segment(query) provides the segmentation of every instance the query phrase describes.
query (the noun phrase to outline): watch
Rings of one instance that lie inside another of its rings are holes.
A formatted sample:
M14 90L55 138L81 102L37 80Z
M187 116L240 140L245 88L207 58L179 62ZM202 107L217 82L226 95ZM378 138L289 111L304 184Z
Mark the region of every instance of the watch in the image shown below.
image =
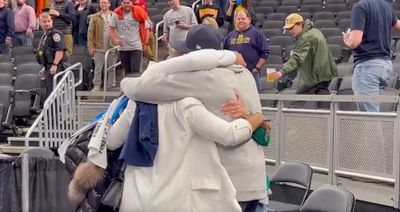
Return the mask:
M58 64L54 63L52 65L58 66Z
M261 68L255 67L256 70L260 72L261 70Z

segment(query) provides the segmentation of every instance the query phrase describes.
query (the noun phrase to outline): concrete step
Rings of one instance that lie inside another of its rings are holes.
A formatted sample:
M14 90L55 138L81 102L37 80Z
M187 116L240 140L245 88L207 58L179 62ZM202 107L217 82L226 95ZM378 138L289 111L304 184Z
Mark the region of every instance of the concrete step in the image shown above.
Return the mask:
M24 150L25 150L25 146L15 146L7 144L2 144L4 145L0 145L0 151L1 153L14 155L14 154L18 155L19 154Z

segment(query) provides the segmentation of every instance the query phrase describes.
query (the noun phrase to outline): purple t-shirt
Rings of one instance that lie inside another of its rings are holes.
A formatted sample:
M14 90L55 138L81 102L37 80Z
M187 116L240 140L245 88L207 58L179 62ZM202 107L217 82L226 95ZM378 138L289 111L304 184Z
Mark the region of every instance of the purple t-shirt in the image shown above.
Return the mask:
M250 26L246 31L240 32L236 30L231 31L225 38L224 44L224 48L232 51L236 51L241 53L247 65L247 69L251 71L255 68L257 63L260 58L267 60L269 54L269 50L267 40L264 34L257 29L253 26Z

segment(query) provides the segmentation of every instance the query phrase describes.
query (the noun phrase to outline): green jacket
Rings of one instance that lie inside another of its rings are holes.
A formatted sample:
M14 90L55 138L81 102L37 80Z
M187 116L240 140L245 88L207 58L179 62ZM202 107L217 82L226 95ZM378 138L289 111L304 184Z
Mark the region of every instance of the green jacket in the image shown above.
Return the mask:
M289 60L285 63L283 65L282 71L286 74L298 70L299 87L296 93L300 93L322 82L330 81L337 76L337 69L335 61L329 48L324 36L319 29L313 28L310 21L306 20L304 24L304 27L300 35L296 38L293 53Z

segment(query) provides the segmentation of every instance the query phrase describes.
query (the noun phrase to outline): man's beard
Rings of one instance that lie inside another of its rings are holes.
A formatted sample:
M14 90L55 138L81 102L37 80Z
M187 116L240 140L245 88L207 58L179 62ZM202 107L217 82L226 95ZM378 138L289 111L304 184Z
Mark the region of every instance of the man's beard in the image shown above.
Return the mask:
M17 6L19 7L23 5L23 3L19 2L17 2Z

